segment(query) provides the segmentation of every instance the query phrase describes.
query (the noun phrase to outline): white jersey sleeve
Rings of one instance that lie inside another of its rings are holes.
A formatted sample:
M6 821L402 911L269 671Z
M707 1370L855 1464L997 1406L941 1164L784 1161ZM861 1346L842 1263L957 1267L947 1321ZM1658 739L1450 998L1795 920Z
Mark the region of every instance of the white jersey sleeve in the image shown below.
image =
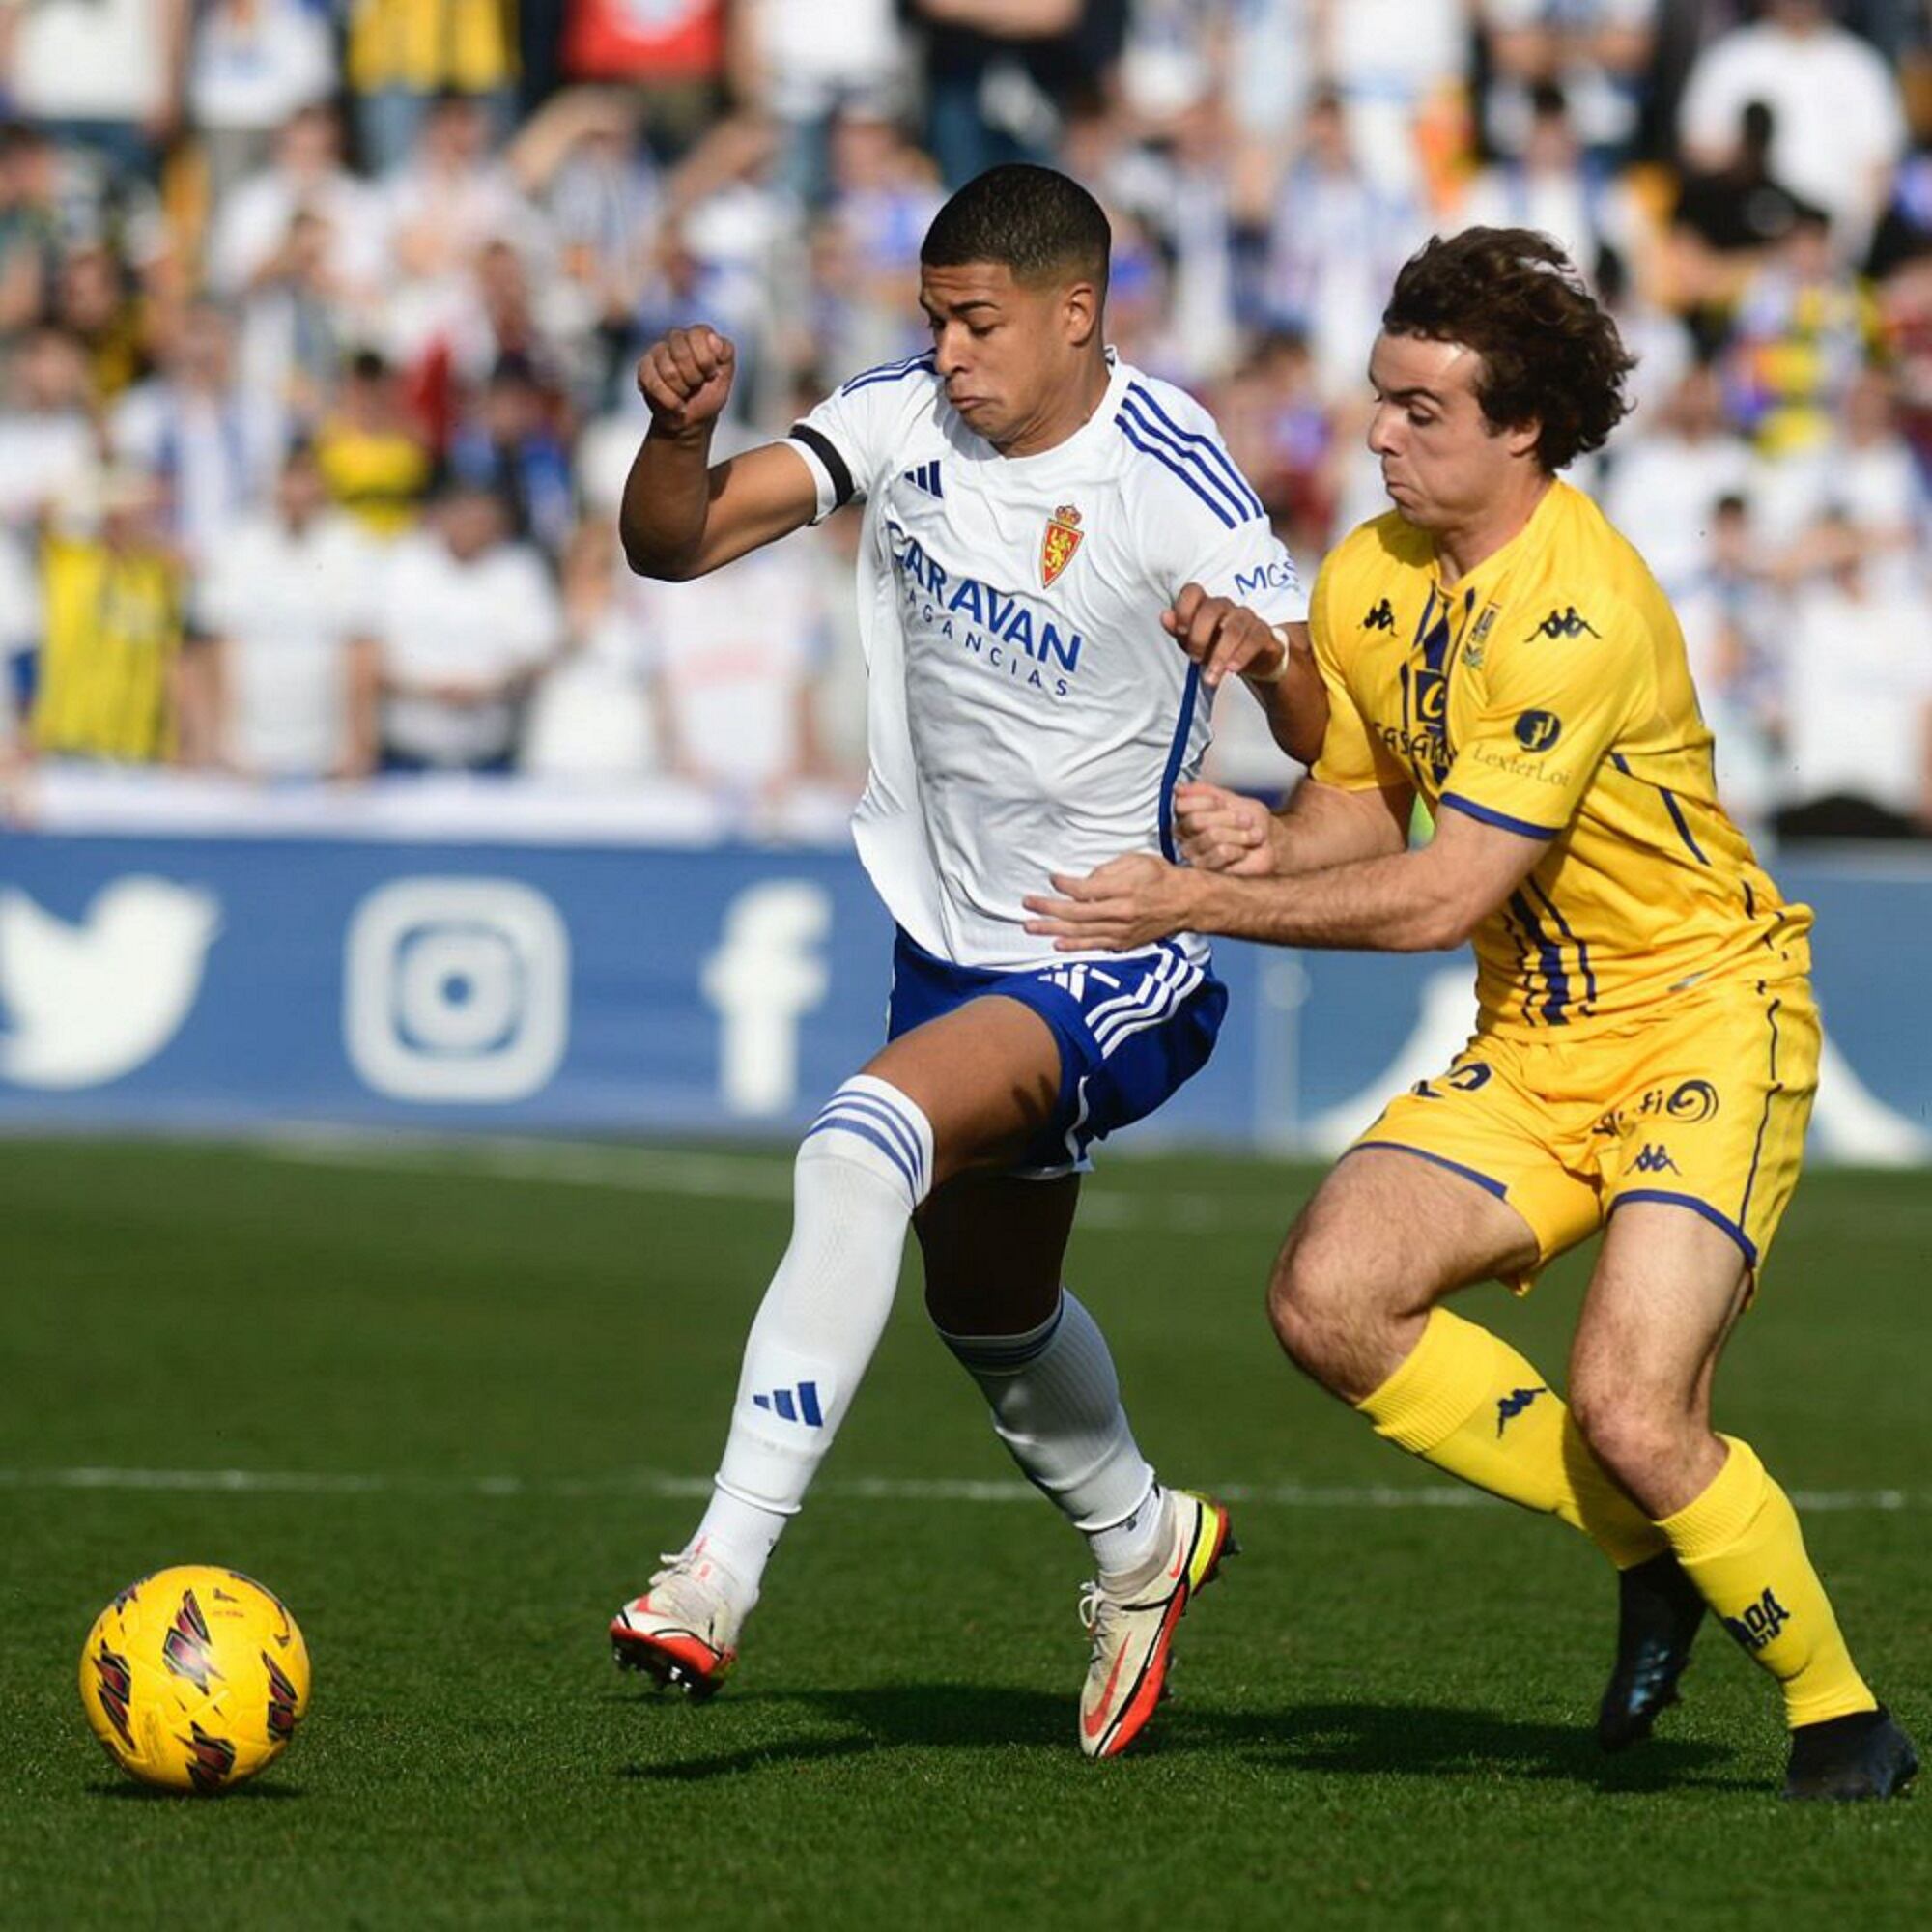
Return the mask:
M786 441L805 459L818 489L815 524L848 502L868 499L891 469L895 454L902 444L908 416L929 409L935 381L934 357L928 353L860 372L792 427Z
M1252 610L1270 625L1306 621L1309 605L1292 556L1274 533L1263 504L1226 448L1208 412L1181 390L1145 377L1128 385L1118 422L1128 443L1151 460L1137 467L1136 475L1149 499L1142 509L1142 526L1151 537L1151 563L1170 603L1189 582Z

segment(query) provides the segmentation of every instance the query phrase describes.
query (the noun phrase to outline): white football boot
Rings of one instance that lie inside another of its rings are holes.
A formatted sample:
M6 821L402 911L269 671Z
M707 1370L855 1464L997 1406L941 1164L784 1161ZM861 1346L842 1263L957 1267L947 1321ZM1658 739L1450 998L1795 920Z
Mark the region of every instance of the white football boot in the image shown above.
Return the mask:
M652 1576L645 1593L623 1605L609 1627L615 1661L620 1667L643 1670L662 1687L681 1688L695 1701L716 1694L736 1662L738 1634L756 1594L748 1595L722 1563L707 1554L701 1544L684 1551L661 1557L665 1567Z
M1196 1593L1214 1579L1223 1557L1238 1552L1227 1509L1208 1498L1186 1491L1167 1491L1168 1542L1154 1573L1127 1578L1102 1577L1087 1585L1080 1604L1081 1619L1092 1634L1092 1654L1079 1710L1079 1739L1082 1752L1093 1759L1120 1755L1140 1736L1164 1693L1175 1631Z

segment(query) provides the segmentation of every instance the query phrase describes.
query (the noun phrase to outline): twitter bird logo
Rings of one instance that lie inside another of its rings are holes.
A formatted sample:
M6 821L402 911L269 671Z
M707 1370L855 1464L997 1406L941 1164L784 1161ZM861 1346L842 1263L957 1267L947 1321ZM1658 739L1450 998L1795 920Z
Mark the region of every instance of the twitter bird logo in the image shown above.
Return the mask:
M135 1069L157 1054L178 1033L199 994L208 949L219 928L219 904L211 895L159 877L136 874L116 879L99 890L78 924L54 917L19 890L0 890L0 1077L22 1087L68 1090L103 1085Z

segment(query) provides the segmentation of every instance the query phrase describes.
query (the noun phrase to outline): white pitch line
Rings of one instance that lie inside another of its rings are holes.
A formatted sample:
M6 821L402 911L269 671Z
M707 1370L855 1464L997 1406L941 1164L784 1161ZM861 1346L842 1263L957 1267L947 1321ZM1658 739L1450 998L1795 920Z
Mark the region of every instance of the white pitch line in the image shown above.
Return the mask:
M688 1197L789 1202L793 1196L790 1159L511 1137L455 1140L425 1136L376 1136L306 1128L275 1134L249 1150L265 1158L300 1165L554 1183ZM1263 1225L1278 1233L1285 1231L1295 1207L1294 1199L1257 1203L1251 1198L1223 1198L1202 1192L1113 1191L1089 1186L1080 1204L1079 1219L1089 1229L1166 1227L1184 1232Z
M511 1475L448 1478L418 1474L73 1467L62 1469L0 1469L0 1490L213 1493L291 1493L324 1496L397 1495L493 1498L639 1497L668 1500L702 1498L712 1491L709 1478L652 1471L597 1478L526 1478ZM1236 1483L1209 1485L1212 1493L1229 1502L1293 1509L1396 1511L1491 1507L1497 1500L1473 1489L1434 1484L1406 1486L1327 1486L1297 1483ZM819 1482L813 1493L835 1499L902 1503L1007 1504L1034 1497L1030 1485L1014 1480L853 1478ZM1813 1513L1889 1513L1932 1507L1932 1492L1882 1490L1794 1492L1796 1507Z

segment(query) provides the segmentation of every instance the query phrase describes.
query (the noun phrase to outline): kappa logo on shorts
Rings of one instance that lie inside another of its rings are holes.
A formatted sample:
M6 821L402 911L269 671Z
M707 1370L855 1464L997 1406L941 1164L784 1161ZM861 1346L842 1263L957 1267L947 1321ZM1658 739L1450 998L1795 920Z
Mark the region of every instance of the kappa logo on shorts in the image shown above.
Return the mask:
M1530 1407L1538 1397L1548 1393L1546 1384L1515 1389L1497 1401L1497 1438L1501 1437L1508 1423Z
M1754 1654L1762 1651L1776 1638L1793 1615L1776 1601L1772 1587L1766 1586L1757 1602L1750 1605L1737 1617L1722 1618L1726 1629L1742 1647Z
M1634 1172L1647 1174L1667 1172L1681 1175L1681 1172L1665 1146L1645 1142L1633 1164Z

